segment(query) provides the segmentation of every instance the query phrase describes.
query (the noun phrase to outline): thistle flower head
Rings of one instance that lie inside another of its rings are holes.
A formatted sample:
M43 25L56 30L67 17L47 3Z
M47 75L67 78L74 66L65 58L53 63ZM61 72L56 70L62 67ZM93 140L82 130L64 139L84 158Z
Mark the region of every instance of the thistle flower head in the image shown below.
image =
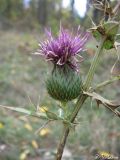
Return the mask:
M57 37L52 36L52 35L51 31L46 31L48 38L48 40L39 43L40 48L39 49L37 53L38 54L42 55L47 61L51 61L54 65L63 66L66 64L67 64L72 68L76 70L77 68L77 63L78 61L76 56L79 55L80 59L80 62L83 59L81 55L80 57L80 52L84 50L84 47L88 39L89 35L89 33L82 33L79 29L75 37L66 30L64 30L61 26L59 33Z

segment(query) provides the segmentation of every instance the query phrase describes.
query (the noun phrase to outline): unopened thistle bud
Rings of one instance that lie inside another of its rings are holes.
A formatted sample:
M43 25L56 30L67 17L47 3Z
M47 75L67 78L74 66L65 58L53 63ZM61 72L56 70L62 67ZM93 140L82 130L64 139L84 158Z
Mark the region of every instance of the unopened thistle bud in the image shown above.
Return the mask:
M47 89L50 96L53 98L62 102L67 102L72 100L78 97L80 94L82 90L82 80L79 74L68 66L66 64L65 66L61 68L60 66L56 66L52 73L48 78L46 82Z

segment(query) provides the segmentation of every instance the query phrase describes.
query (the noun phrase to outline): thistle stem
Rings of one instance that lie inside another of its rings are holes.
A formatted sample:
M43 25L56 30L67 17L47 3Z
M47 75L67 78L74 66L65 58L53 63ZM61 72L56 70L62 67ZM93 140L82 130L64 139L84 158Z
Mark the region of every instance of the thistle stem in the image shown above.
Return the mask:
M102 38L98 49L95 55L94 59L88 72L88 74L86 80L84 84L84 89L85 91L88 90L91 85L94 75L96 68L99 63L100 59L102 53L103 45L106 39L106 37L103 38L103 40Z
M112 84L112 83L120 80L120 76L115 76L117 77L114 77L110 79L99 84L94 88L93 87L94 91L95 91L100 89L106 86L107 85Z
M65 126L64 125L64 130L59 144L58 145L56 157L56 160L61 160L63 153L64 149L67 139L68 136L70 131L69 127Z
M106 37L102 39L101 40L101 41L99 45L98 49L96 53L90 68L88 72L88 74L84 84L84 90L87 91L91 85L94 75L95 71L100 59L102 53L103 45L106 39ZM58 146L56 157L56 159L54 160L61 160L63 153L64 149L67 139L67 138L69 134L70 130L68 126L64 126L64 131L62 135L62 137ZM82 106L87 98L87 96L83 94L80 96L79 97L75 105L75 108L72 114L71 113L70 122L73 123L79 111L82 107Z

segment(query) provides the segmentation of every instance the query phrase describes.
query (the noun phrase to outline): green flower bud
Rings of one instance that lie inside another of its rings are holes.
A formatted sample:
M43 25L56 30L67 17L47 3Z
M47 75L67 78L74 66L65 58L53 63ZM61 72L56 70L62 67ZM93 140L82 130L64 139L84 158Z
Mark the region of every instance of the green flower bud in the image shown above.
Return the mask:
M80 94L82 90L82 81L80 76L77 72L72 69L67 65L66 65L63 67L57 66L54 68L52 73L48 78L46 82L47 92L48 90L49 95L53 98L62 102L67 102L72 100L78 97Z

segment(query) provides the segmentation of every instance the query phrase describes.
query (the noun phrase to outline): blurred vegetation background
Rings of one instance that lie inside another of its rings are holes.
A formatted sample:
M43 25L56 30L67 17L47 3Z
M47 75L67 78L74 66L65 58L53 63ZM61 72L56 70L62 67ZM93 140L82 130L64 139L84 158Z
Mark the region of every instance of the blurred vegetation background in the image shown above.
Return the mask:
M63 4L67 0L0 0L0 105L5 105L19 107L23 107L31 110L36 108L40 96L39 105L41 107L45 107L49 110L53 110L55 113L58 110L57 103L49 97L46 91L44 82L49 64L45 63L42 59L35 56L31 53L34 53L38 47L38 41L45 39L44 32L44 28L51 28L54 34L58 33L60 22L65 28L69 28L71 31L77 29L78 25L82 26L83 30L87 29L93 25L91 19L97 24L103 18L103 13L93 8L92 3L91 5L92 0L86 0L86 13L81 17L75 6L76 1L79 1L79 7L81 10L82 0L69 0L69 5L65 7ZM61 124L52 123L39 131L37 130L45 123L36 118L29 117L1 108L0 109L0 160L52 160L54 156L61 131ZM95 102L88 99L85 104L79 115L80 123L76 128L75 132L71 131L65 151L64 156L64 160L93 160L97 151L104 151L109 152L117 156L120 156L120 123L118 118L116 117L108 110L101 106L98 108ZM94 84L96 84L110 78L112 76L120 75L120 61L117 62L111 74L111 69L117 58L115 50L110 51L106 51L96 72L94 80ZM92 37L87 46L88 50L83 53L84 61L81 65L81 73L84 79L89 68L92 59L97 48L97 42ZM98 91L99 93L109 99L120 101L120 82L117 82ZM115 0L116 1L111 1L111 5L115 6L115 4L119 2Z

